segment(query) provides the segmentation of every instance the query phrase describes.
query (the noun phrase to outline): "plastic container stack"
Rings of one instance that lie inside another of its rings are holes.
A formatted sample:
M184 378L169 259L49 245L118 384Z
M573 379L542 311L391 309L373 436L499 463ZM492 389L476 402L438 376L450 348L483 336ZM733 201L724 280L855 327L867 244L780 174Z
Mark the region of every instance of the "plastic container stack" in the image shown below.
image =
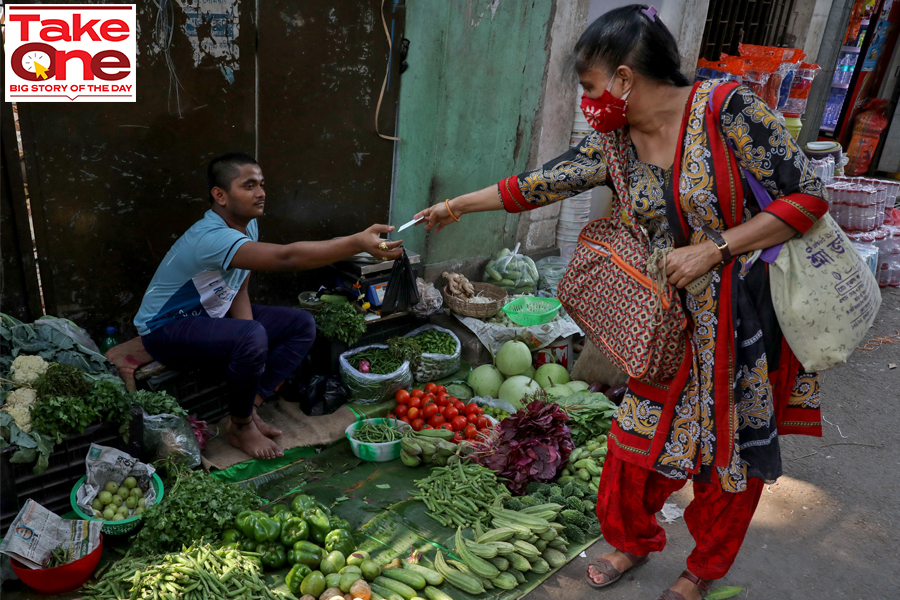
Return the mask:
M900 227L893 224L893 208L900 190L900 182L863 178L835 177L833 182L827 185L830 209L833 218L845 230L857 249L865 256L862 249L866 248L877 250L874 272L881 286L900 286Z

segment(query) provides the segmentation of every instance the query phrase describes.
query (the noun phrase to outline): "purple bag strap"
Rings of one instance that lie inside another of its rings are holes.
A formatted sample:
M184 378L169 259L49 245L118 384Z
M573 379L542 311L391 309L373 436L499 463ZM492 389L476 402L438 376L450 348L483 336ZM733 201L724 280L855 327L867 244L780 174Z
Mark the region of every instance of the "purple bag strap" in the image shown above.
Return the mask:
M751 191L759 206L763 211L771 204L772 200L771 196L761 182L748 170L737 161L747 181ZM760 255L763 261L770 264L774 263L784 243L780 243L763 250ZM708 107L714 123L720 128L719 115L715 113L713 106L713 93L719 84L717 82L710 91L708 98ZM725 137L728 147L732 150L737 160L737 153L731 140L726 136Z

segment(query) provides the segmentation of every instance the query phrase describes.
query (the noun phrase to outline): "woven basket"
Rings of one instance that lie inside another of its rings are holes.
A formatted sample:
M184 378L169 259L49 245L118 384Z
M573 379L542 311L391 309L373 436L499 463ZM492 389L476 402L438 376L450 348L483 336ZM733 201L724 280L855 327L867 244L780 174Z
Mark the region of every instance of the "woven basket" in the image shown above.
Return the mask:
M506 290L492 284L477 282L471 282L476 294L491 298L495 301L488 303L473 303L450 295L446 285L442 290L445 305L449 307L452 311L463 316L484 319L492 317L506 304L508 295Z

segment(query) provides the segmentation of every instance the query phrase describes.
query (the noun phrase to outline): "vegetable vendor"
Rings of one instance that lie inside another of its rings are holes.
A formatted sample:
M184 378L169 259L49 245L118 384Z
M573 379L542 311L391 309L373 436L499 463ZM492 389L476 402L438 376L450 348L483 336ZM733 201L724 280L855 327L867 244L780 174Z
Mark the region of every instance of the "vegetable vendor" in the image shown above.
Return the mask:
M376 224L357 234L326 241L303 241L286 244L259 243L257 219L264 214L266 196L263 172L253 157L242 153L228 153L212 159L206 172L211 209L176 241L160 264L147 289L134 323L150 356L162 363L180 369L186 366L227 367L228 399L231 417L227 433L228 442L254 458L273 458L284 454L273 439L282 432L259 418L256 407L273 396L281 383L297 368L315 340L315 322L310 313L289 308L252 304L248 292L250 271L293 271L315 269L364 251L383 260L400 258L402 241L386 242L379 237L394 227Z
M712 580L722 578L734 563L765 484L782 475L779 435L798 433L821 436L818 375L804 371L782 335L771 301L767 265L753 254L808 231L827 211L824 188L788 131L766 104L746 86L720 81L689 82L681 72L677 44L652 7L631 4L602 15L587 28L575 47L576 68L584 91L582 109L595 130L576 147L538 169L505 179L496 185L436 204L416 215L427 219L426 228L438 231L470 213L504 209L510 212L538 209L602 184L612 186L622 204L610 222L637 232L642 225L645 256L660 248L671 252L655 264L679 290L710 272L709 284L680 294L688 326L674 338L686 348L675 378L662 382L631 379L608 438L610 451L599 484L598 513L604 537L615 549L587 568L590 585L606 587L665 547L665 533L654 516L669 496L692 478L694 497L684 516L696 545L681 576L659 598L663 600L699 600ZM750 189L747 177L759 179L774 199L763 211ZM623 310L642 310L629 297L608 298ZM591 251L578 251L570 270ZM594 306L595 298L581 298L578 306Z

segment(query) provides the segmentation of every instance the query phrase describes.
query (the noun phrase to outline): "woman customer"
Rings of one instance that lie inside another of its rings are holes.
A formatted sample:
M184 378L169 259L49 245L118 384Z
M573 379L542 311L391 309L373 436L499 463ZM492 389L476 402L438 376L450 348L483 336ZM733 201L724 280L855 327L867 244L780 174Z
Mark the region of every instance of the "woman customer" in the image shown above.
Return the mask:
M434 205L418 214L428 219L426 227L438 231L469 213L504 209L510 212L538 209L599 185L610 185L630 202L634 220L646 230L650 250L673 247L664 265L669 283L680 289L711 271L711 284L696 295L680 291L688 323L687 357L675 381L687 382L667 391L661 382L630 380L610 435L610 450L599 485L598 512L604 537L615 549L588 567L588 580L594 587L606 587L665 546L665 533L654 518L668 496L692 479L694 498L683 515L696 545L680 578L659 597L663 600L694 600L703 597L711 581L724 577L735 560L766 482L774 482L782 473L778 436L793 433L820 435L818 375L804 371L783 339L771 303L767 268L756 252L804 233L827 211L823 187L784 125L748 87L708 80L692 85L681 72L677 44L652 7L633 5L607 12L590 25L575 46L576 69L585 93L581 107L595 130L576 147L538 169L503 179L499 184ZM757 177L775 200L762 211L748 188L746 176ZM607 177L614 160L625 179ZM613 220L632 216L613 214Z

